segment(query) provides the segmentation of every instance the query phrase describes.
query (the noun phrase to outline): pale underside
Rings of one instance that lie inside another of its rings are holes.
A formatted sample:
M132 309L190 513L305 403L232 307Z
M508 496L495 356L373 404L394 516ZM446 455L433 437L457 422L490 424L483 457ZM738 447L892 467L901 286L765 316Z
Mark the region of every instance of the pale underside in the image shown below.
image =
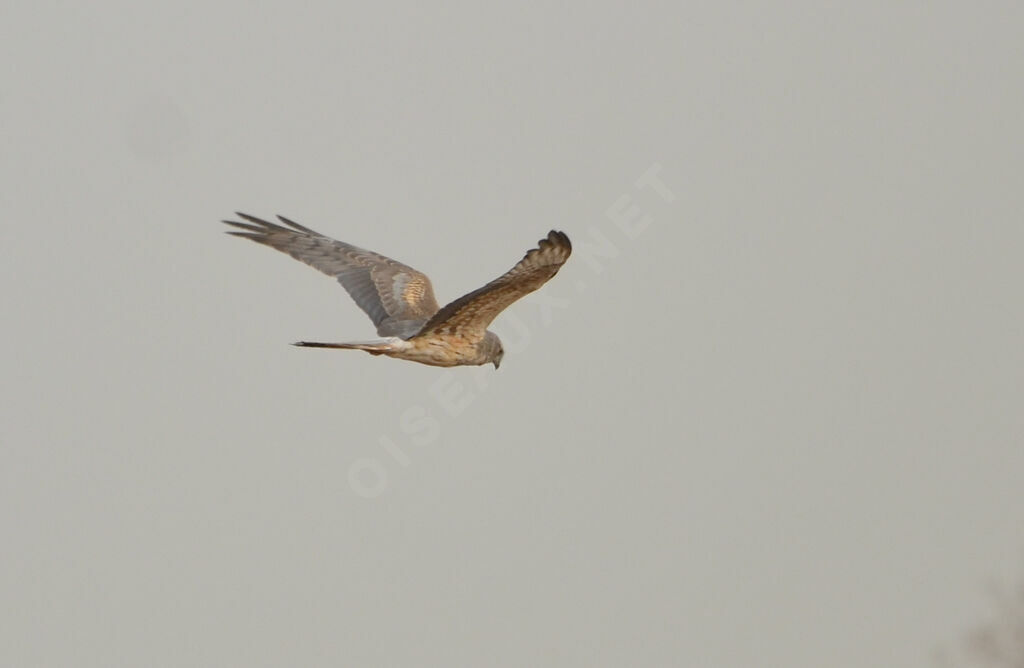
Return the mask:
M230 232L284 252L338 280L361 309L370 317L382 339L363 342L329 343L299 342L302 346L364 350L375 355L385 355L436 366L474 365L500 362L503 352L499 339L486 328L501 311L523 296L537 289L558 272L571 253L571 245L565 233L552 231L514 267L500 277L440 308L428 277L415 269L382 255L327 237L278 215L281 225L239 213L244 222L222 221L241 230Z

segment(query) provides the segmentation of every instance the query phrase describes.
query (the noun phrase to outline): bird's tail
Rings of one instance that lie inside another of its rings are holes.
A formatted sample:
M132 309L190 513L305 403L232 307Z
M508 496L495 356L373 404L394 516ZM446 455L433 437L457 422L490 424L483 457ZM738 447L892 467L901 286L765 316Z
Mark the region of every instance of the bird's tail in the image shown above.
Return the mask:
M394 348L392 341L385 339L372 341L331 343L301 341L292 344L301 347L309 347L339 349L347 349L362 350L374 355L384 354L393 350Z

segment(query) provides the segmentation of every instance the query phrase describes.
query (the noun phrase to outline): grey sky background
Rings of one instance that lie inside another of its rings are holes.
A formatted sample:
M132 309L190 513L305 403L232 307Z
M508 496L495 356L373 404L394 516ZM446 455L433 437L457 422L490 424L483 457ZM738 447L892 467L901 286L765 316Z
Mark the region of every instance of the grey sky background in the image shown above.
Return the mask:
M1020 578L1024 556L1022 177L1024 173L1024 11L1019 3L924 3L476 4L206 3L8 4L2 18L3 334L0 664L13 666L458 665L924 666L986 614L985 583ZM373 326L333 281L277 252L220 233L232 211L288 216L324 233L389 255L429 273L442 303L497 277L552 227L569 233L577 252L540 298L519 303L493 326L509 348L502 368L442 370L355 353L294 349L289 341L367 339ZM635 206L650 224L630 237L608 216ZM674 199L635 182L654 167ZM348 478L354 464L365 468L361 496Z

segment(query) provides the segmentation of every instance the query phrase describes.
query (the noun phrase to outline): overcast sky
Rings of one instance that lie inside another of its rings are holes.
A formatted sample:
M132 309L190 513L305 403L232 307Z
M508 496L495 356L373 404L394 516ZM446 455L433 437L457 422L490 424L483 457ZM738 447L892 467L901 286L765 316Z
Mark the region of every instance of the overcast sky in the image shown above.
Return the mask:
M10 3L0 20L3 327L0 664L7 666L928 666L988 613L987 584L1024 577L1024 313L1024 47L1021 3L502 3L198 3ZM352 352L290 348L290 341L371 339L373 326L335 282L278 252L221 233L232 212L283 214L326 234L388 255L428 273L443 304L503 273L553 227L572 237L575 255L542 292L517 304L493 325L508 351L501 367L444 370Z

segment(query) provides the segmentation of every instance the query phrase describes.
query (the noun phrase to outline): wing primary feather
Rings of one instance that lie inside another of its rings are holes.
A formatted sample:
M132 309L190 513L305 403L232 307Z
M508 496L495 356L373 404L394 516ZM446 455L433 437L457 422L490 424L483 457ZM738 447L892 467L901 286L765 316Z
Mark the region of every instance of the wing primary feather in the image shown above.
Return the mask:
M381 335L399 333L409 337L439 309L428 278L420 272L390 258L323 235L284 216L278 215L279 224L237 211L236 216L247 222L224 220L225 224L238 229L226 232L276 249L336 279L371 319Z
M277 231L292 233L292 231L287 228L251 215L240 212L236 212L236 215L248 221L257 225L266 232Z
M318 233L279 214L278 213L277 217L280 221L298 230L319 236L323 236Z
M262 234L265 233L265 228L259 227L259 226L246 223L242 223L233 221L224 220L220 221L226 224L234 227L243 229ZM228 231L231 235L236 233Z

